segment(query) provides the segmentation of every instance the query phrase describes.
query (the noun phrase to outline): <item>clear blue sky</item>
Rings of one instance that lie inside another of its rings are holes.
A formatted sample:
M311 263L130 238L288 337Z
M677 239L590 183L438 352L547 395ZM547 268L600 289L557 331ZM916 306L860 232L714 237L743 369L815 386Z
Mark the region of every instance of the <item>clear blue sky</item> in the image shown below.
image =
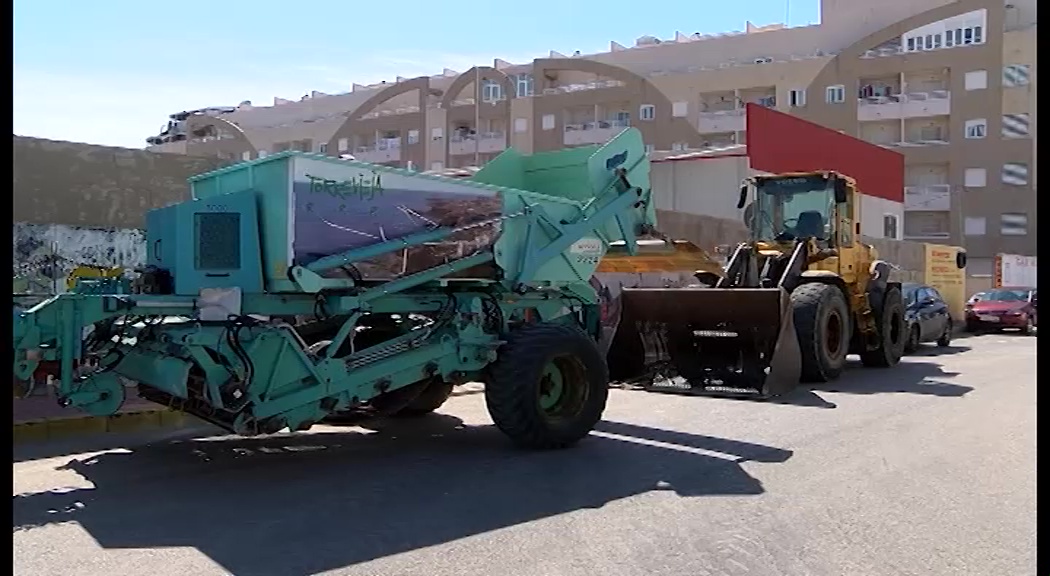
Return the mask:
M87 3L68 0L16 0L14 8L14 128L15 134L138 148L175 111L215 105L234 105L243 100L270 105L274 96L297 98L311 90L346 92L352 84L439 73L445 66L461 72L476 64L490 64L495 56L515 63L546 55L551 49L568 55L577 50L587 53L607 50L611 39L628 46L641 34L670 38L676 31L709 33L742 30L747 19L758 25L784 21L789 13L789 25L802 25L819 21L819 0L739 0L731 3L706 0L663 0L659 2L535 0L523 3L476 0L427 0L312 2L227 0L223 2L144 0L108 0Z

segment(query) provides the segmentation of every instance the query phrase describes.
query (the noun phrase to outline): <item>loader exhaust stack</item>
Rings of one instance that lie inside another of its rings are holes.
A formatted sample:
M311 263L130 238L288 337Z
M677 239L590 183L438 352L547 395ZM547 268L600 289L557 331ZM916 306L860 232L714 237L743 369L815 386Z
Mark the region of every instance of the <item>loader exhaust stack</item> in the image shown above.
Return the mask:
M609 361L612 378L626 381L641 381L652 391L763 398L781 395L793 389L799 381L801 369L799 342L796 337L789 294L781 288L623 288L620 299L620 321L610 346Z

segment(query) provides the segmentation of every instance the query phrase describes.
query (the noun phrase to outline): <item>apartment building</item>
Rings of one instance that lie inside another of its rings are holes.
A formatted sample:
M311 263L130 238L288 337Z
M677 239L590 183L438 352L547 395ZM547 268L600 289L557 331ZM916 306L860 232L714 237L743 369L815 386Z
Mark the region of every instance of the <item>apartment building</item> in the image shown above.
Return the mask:
M294 102L277 98L271 107L243 104L230 113L190 115L179 127L186 139L150 146L150 150L248 158L293 148L424 170L480 165L509 146L528 152L603 142L627 125L640 128L651 150L695 150L747 143L743 109L748 102L768 106L901 152L906 158L904 238L965 244L976 264L1000 252L1035 254L1036 120L1035 0L887 0L875 3L856 0L822 0L821 24L799 27L747 25L745 31L711 35L677 33L669 40L642 36L630 48L612 41L609 52L569 56L556 53L523 65L500 60L460 73L449 70L432 77L403 78L338 94L311 93Z

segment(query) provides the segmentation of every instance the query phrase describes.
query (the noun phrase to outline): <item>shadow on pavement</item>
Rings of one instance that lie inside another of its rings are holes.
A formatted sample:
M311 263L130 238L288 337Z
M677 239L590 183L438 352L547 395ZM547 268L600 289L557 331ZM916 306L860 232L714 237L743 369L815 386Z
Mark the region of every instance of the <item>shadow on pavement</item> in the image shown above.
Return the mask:
M925 343L920 345L916 350L906 354L906 357L937 357L957 354L971 350L971 346L961 345L957 343L953 343L945 347L941 347L934 344L929 344Z
M96 488L14 496L13 530L75 520L105 548L193 546L234 574L290 576L318 573L580 509L592 508L655 489L668 489L684 497L762 494L763 486L740 466L740 461L785 462L793 452L767 446L604 421L596 433L572 449L547 452L512 450L503 436L492 426L464 426L458 418L437 414L419 420L378 422L369 430L326 429L319 433L254 438L184 439L71 462L67 466L94 484Z
M860 394L902 393L952 397L961 397L974 389L971 387L938 380L958 376L959 372L945 371L939 363L924 361L912 361L902 362L896 366L886 369L863 368L859 362L849 362L845 375L837 381L812 387L814 391Z

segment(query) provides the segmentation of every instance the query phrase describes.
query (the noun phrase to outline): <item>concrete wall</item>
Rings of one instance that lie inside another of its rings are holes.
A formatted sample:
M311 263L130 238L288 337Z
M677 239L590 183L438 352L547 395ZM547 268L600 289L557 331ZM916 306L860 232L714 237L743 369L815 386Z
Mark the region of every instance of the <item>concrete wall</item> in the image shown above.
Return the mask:
M13 226L13 292L49 294L65 292L65 279L73 269L80 265L92 265L104 267L121 267L133 269L145 263L145 235L140 229L106 229L71 226L60 224L32 224L15 222Z
M226 163L218 159L159 153L14 136L13 219L13 280L15 292L53 293L64 291L66 275L80 264L134 268L144 261L144 239L141 230L147 210L187 199L189 194L186 178L221 167Z
M139 228L143 226L145 213L148 209L165 206L188 198L187 177L224 166L226 162L219 159L170 154L161 154L144 151L14 136L14 168L13 209L15 222L108 228Z

